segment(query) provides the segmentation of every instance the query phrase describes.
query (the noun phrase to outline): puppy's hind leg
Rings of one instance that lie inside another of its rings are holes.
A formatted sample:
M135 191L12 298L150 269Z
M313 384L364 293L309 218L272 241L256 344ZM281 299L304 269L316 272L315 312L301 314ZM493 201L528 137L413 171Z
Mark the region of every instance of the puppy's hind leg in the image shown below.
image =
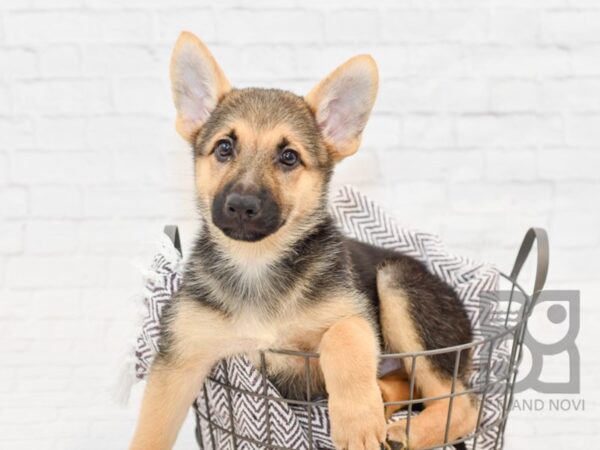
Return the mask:
M456 311L434 310L438 302L458 301L454 299L445 298L452 293L445 291L444 286L435 286L436 280L427 279L432 274L410 273L415 267L402 267L403 262L392 262L387 264L378 271L377 284L380 301L380 313L383 338L388 351L397 352L418 352L432 349L432 344L436 339L425 335L427 327L438 327L428 332L438 334L437 348L456 345L457 336L449 334L445 343L443 321L453 321ZM388 428L388 441L393 449L406 449L417 450L443 444L446 440L446 428L450 403L449 397L425 402L425 409L417 417L411 417L409 430L407 420L403 420L390 424ZM426 398L449 395L454 387L455 394L464 391L465 368L463 367L453 385L453 368L457 353L453 353L441 360L435 356L416 356L413 367L413 357L404 358L403 365L410 376L415 376L414 387ZM476 403L466 394L455 396L452 402L451 418L448 427L447 441L452 441L466 435L475 428L477 413ZM436 302L424 308L415 302ZM464 321L459 320L452 326L464 326ZM471 332L465 332L464 338L469 338ZM468 356L462 362L466 366ZM407 280L407 272L412 279ZM420 287L411 283L420 283ZM428 285L426 291L422 285Z
M398 402L410 400L410 385L405 375L399 371L395 371L390 373L389 373L378 379L378 383L384 402ZM397 411L405 406L397 405L390 405L385 408L385 414L387 420Z

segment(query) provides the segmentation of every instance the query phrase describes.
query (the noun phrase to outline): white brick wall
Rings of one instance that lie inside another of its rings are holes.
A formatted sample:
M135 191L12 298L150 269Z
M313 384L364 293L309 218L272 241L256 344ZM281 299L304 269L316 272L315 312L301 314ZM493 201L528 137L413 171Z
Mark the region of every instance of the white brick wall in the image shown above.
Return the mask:
M194 231L190 153L174 131L167 74L170 49L180 30L190 29L206 40L234 84L285 87L302 93L344 59L360 51L374 54L381 68L381 92L360 153L340 166L334 183L355 183L388 208L403 222L442 234L452 250L491 261L508 271L523 233L530 224L548 228L553 243L549 287L582 289L582 327L579 339L585 412L516 412L508 428L508 449L595 448L600 408L597 385L599 328L600 186L600 3L596 0L382 0L257 1L147 0L1 0L0 9L0 449L93 449L124 448L131 433L141 392L138 386L127 409L112 404L108 390L116 375L116 363L130 333L140 274L134 263L147 264L159 229L167 222L181 223L186 243ZM177 448L193 448L191 426L188 422Z

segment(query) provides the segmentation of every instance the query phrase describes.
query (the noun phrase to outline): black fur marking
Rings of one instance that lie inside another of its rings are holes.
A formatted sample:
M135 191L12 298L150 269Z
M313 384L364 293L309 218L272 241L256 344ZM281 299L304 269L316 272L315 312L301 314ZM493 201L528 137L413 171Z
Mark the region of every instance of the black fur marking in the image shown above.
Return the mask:
M471 324L460 300L452 287L428 271L424 265L415 259L399 253L347 239L345 243L351 255L359 288L366 294L378 311L379 298L376 285L377 271L384 266L394 273L396 287L402 289L408 298L411 317L426 351L468 343L472 341ZM456 353L433 354L430 358L435 368L448 377L453 375ZM463 377L468 369L469 355L468 351L462 351L459 365L458 377Z
M160 337L158 343L158 350L153 364L155 365L170 361L173 356L173 351L175 340L172 329L170 325L174 316L178 293L176 294L174 299L166 304L164 308L163 308L161 321L163 325L160 329Z

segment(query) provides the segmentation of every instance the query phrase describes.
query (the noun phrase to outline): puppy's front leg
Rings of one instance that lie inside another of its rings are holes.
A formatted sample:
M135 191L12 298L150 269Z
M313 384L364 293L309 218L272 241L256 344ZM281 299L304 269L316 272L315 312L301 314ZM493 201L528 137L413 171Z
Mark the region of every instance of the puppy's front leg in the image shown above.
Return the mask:
M337 448L353 450L378 450L385 440L386 426L383 403L377 381L377 368L379 348L373 327L366 319L356 316L344 319L334 324L323 336L320 347L320 362L329 396L329 409L332 439Z
M171 450L188 410L198 393L206 376L217 361L231 353L234 349L225 318L220 314L181 294L166 312L164 320L165 326L161 339L161 352L157 357L149 374L138 424L129 450Z
M173 365L157 359L153 365L149 375L145 391L138 423L131 446L129 450L170 450L174 444L177 434L194 399L198 394L204 379L213 364L213 361L199 360L194 364L190 363Z

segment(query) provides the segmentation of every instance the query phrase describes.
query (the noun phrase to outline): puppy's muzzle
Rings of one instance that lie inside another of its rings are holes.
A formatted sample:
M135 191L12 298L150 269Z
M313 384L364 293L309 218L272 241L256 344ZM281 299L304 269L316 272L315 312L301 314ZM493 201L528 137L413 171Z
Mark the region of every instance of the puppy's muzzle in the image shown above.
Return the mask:
M283 222L279 206L271 194L266 188L249 190L228 186L216 196L212 206L212 215L213 223L227 236L235 240L252 241L258 241L278 230Z

